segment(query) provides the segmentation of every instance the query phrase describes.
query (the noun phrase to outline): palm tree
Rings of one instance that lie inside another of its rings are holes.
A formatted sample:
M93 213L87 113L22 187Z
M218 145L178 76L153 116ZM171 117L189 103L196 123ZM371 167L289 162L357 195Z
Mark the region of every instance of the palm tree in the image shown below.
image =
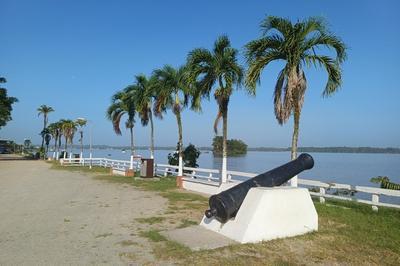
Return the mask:
M70 156L68 157L72 158L72 150L73 138L75 133L77 129L75 122L71 120L66 120L62 119L61 122L61 129L65 139L65 143L64 150L65 148L64 156L64 160L66 157L67 147L68 143L71 144L70 149Z
M54 111L55 110L51 107L46 105L41 105L38 109L37 107L38 115L38 116L43 115L43 122L44 122L43 126L43 130L47 127L48 119L48 115L49 113ZM44 139L44 134L42 134L42 140L41 149L43 149L44 145L45 137Z
M136 111L134 95L133 90L135 90L135 86L129 86L123 90L116 93L112 97L112 101L111 105L107 108L107 118L112 122L114 131L117 135L121 135L120 123L122 116L127 115L127 119L125 123L126 128L130 130L131 155L131 162L135 153L134 146L134 131L133 131L135 120Z
M293 24L287 19L277 17L269 16L262 23L263 34L261 38L249 42L246 46L246 56L249 67L246 76L246 85L255 93L256 84L260 82L260 74L265 67L272 62L282 60L286 64L280 72L275 86L274 97L274 109L276 118L281 125L287 121L292 113L294 117L294 126L292 138L291 159L297 158L297 148L300 116L304 100L305 93L307 86L307 81L303 70L305 66L323 67L328 74L328 78L326 86L323 92L323 96L329 96L336 92L342 83L340 66L346 58L346 49L345 45L339 38L328 31L323 20L319 18L312 17ZM322 47L335 50L336 54L336 59L326 55L316 54L317 49ZM293 186L297 186L297 176L291 182Z
M83 157L83 127L87 124L87 120L83 118L78 118L75 122L78 128L79 133L80 135L80 139L79 139L81 147L80 158L81 160Z
M162 119L162 113L166 112L167 109L171 109L176 117L178 128L178 143L179 163L178 176L183 176L183 141L182 122L181 113L184 107L188 105L190 91L186 81L186 77L187 69L183 66L177 69L169 65L165 65L163 68L154 70L153 74L154 84L153 83L156 97L154 107L154 114Z
M150 148L151 158L154 158L154 132L153 115L152 108L154 96L154 90L152 84L152 79L147 79L145 75L139 75L135 77L135 90L133 90L134 94L135 103L136 109L141 120L142 126L147 126L150 121L151 132L150 135Z
M59 142L59 138L61 138L61 129L60 122L55 122L48 125L50 126L47 127L54 141L54 146L53 159L57 158L58 156L58 151L59 147L57 147L57 143Z
M194 103L199 103L200 96L209 96L214 88L214 97L217 102L219 110L214 125L215 134L217 132L218 123L222 117L223 123L223 158L222 165L221 182L227 182L227 140L228 106L234 87L240 88L243 77L243 70L237 61L237 57L238 51L230 46L230 42L227 36L221 36L215 41L212 52L206 49L198 48L190 52L187 59L190 72L190 78L191 82L196 82L194 97Z

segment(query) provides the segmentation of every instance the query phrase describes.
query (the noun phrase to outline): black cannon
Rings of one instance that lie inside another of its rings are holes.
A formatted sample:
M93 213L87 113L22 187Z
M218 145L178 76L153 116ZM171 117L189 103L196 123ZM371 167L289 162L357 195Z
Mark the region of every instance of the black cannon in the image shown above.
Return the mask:
M236 215L249 190L253 187L269 187L280 186L304 170L311 169L314 165L314 161L311 155L305 153L302 154L296 159L274 169L259 175L218 194L210 196L209 203L210 209L204 212L207 218L215 217L219 222L224 223Z

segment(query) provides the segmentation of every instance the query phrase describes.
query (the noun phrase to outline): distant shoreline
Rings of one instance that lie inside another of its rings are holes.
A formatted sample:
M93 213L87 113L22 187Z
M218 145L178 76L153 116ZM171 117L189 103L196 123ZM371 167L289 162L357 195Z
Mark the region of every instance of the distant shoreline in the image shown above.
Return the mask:
M326 153L362 153L385 154L400 154L400 148L388 147L384 148L378 147L299 147L297 152L303 152ZM246 150L250 151L273 152L290 152L291 148L261 147L250 147ZM93 145L93 149L123 149L128 150L131 148L128 146L120 146L98 145ZM160 146L155 148L155 150L165 150L172 151L176 149L176 147L170 146ZM202 151L212 151L212 147L198 147ZM146 146L138 146L134 149L141 150L147 150L150 148ZM80 148L80 145L74 145L73 148ZM85 150L90 147L88 145L84 145Z

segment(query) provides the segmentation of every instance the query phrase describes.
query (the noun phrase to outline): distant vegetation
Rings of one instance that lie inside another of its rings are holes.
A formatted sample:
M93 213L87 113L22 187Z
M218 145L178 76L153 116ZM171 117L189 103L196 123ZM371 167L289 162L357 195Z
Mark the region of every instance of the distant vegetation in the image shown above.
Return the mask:
M227 140L227 150L228 156L236 156L245 155L247 152L247 145L241 140L233 139L229 139L231 140ZM223 138L220 136L215 136L213 140L213 154L216 156L222 156L223 148Z
M300 152L307 152L330 153L379 153L396 154L400 154L400 148L396 148L390 147L386 148L372 147L299 147L298 150ZM290 151L291 149L290 147L286 148L261 147L260 147L256 148L249 148L249 150L254 151L264 151L275 152Z

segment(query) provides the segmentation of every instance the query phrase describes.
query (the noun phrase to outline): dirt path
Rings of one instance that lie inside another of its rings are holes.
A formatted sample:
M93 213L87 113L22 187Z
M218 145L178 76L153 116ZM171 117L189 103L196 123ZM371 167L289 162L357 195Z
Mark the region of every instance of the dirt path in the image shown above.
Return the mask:
M65 171L51 170L49 165L44 162L32 161L0 161L0 265L97 265L101 264L114 265L126 265L130 262L141 264L154 261L148 241L138 235L140 230L134 218L151 216L163 213L167 204L165 199L151 192L140 191L131 186L120 184L112 184L92 179L90 175Z

